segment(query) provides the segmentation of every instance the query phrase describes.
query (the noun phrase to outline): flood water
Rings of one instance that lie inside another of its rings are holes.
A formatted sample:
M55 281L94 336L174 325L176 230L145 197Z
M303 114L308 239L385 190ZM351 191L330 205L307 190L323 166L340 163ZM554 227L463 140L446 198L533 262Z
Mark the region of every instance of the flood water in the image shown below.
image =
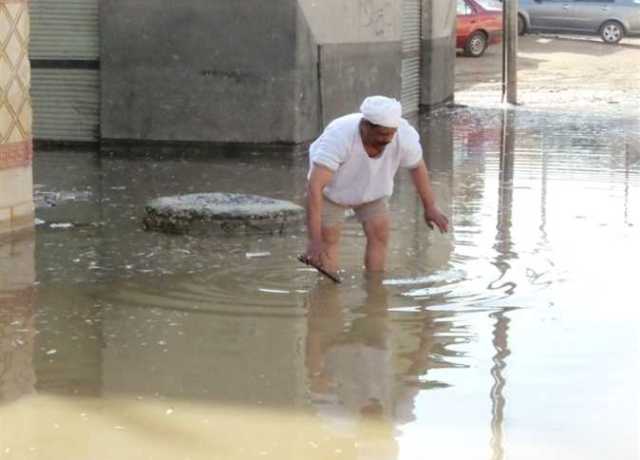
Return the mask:
M33 165L39 224L33 237L0 245L0 459L501 459L638 459L639 412L638 257L640 253L640 124L637 117L458 108L418 120L438 202L451 217L452 231L445 236L429 230L421 220L421 207L406 173L399 173L392 201L393 229L387 273L381 278L363 276L364 235L355 220L347 220L342 242L343 285L336 286L295 261L306 245L303 229L293 228L281 235L188 237L148 233L141 228L144 202L158 196L195 192L253 193L303 203L306 155L243 154L174 156L112 155L89 152L38 151Z

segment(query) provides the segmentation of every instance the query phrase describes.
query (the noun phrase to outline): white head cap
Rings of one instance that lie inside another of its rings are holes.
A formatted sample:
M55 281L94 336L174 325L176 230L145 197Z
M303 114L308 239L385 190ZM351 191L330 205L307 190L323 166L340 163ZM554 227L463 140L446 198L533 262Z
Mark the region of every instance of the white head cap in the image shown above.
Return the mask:
M398 128L400 125L402 114L402 107L399 101L393 98L389 98L384 96L370 96L364 100L360 108L361 113L365 119L374 124L390 128Z

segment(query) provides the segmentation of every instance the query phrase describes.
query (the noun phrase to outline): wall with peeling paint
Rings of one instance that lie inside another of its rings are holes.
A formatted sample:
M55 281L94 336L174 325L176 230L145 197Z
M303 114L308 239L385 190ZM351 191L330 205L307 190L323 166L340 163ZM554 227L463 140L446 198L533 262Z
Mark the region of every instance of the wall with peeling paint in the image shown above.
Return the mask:
M102 0L100 4L101 58L101 135L103 140L126 141L151 141L256 144L298 144L312 140L332 118L358 109L363 98L373 93L400 98L402 89L402 24L404 0L247 0L240 2L212 2L208 0L181 2L162 0L143 4L136 0ZM449 67L446 71L429 73L429 78L453 81ZM455 5L454 0L437 0L448 5Z

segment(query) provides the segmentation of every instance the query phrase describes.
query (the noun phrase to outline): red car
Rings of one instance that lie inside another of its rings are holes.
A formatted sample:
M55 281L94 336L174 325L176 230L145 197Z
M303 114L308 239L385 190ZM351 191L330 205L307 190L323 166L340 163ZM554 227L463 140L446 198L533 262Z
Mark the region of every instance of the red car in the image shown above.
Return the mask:
M500 42L502 38L503 27L502 10L502 4L496 0L457 0L457 42L456 47L464 50L464 55L472 57L477 57L482 56L489 44L495 44Z

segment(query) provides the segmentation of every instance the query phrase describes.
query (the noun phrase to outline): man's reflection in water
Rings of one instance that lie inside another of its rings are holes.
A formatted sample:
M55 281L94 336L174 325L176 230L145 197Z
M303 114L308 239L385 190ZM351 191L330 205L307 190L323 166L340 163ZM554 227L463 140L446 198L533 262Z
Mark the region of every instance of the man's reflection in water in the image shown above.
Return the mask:
M341 296L349 296L360 292L346 291L324 282L318 284L310 294L306 360L312 402L319 416L323 418L332 435L351 438L352 442L345 444L353 452L343 452L352 458L365 459L395 459L398 453L393 424L393 379L394 375L389 332L390 328L387 307L388 294L380 275L371 275L365 280L366 294L364 301L342 299Z

